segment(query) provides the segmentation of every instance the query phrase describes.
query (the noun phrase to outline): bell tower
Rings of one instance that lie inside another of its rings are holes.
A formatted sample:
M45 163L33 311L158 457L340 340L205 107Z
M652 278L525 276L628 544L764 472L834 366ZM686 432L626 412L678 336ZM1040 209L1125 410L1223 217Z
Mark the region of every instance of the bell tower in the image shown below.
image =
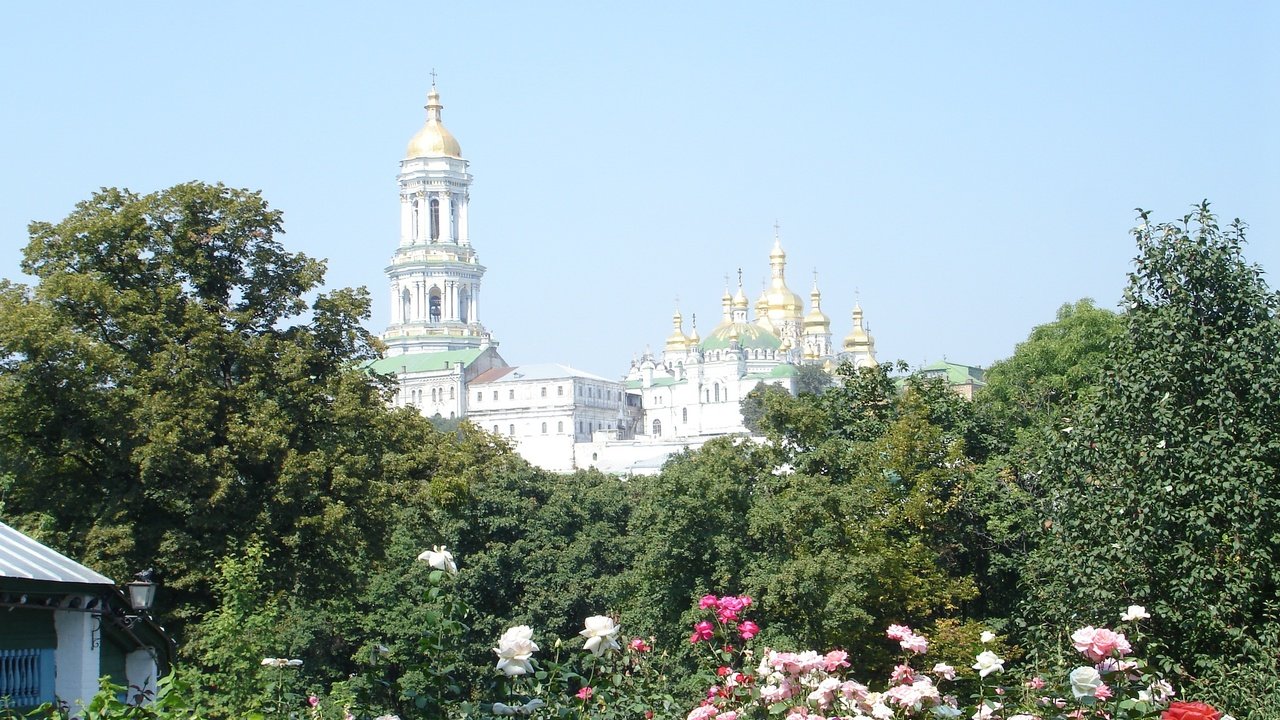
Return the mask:
M398 174L401 219L399 245L386 271L390 283L391 321L382 338L388 347L387 355L467 349L494 344L479 318L479 291L484 271L470 242L468 217L471 176L459 144L442 123L440 95L434 81L427 98L425 123L411 139Z

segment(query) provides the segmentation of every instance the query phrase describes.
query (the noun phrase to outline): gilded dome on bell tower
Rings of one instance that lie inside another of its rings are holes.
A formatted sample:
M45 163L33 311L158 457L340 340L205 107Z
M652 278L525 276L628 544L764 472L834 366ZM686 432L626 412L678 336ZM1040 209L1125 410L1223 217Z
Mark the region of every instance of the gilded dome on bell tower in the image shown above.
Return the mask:
M410 140L406 154L406 158L435 157L445 157L462 158L459 142L444 126L441 119L441 111L443 107L440 102L440 96L433 82L426 107L427 117L425 124Z

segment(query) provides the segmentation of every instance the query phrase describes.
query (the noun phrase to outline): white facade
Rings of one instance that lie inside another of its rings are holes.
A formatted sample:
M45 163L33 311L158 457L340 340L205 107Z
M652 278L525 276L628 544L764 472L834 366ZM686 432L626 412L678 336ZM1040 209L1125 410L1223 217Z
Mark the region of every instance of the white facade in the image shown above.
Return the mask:
M578 461L576 447L597 437L614 439L629 438L639 414L628 410L626 388L622 382L610 380L559 364L540 364L496 369L482 374L469 384L468 419L482 429L507 438L522 456L531 462L548 470L565 471L587 466Z

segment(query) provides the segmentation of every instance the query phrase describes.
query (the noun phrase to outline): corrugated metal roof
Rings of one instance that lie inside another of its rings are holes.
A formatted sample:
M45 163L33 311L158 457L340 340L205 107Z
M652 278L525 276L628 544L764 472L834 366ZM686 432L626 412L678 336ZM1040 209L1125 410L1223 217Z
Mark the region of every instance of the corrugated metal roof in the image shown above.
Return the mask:
M34 540L4 523L0 523L0 577L26 579L67 583L74 583L115 586L114 581Z

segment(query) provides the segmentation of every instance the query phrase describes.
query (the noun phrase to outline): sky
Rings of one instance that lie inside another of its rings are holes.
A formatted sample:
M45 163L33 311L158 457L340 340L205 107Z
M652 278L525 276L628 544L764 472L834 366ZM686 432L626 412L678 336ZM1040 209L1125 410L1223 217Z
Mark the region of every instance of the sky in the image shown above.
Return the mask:
M705 337L718 321L725 278L742 270L747 296L758 297L778 222L790 288L807 299L815 273L836 342L851 330L850 310L860 300L881 361L901 359L915 365L942 359L983 366L1006 356L1064 303L1087 297L1116 308L1132 264L1136 206L1171 221L1207 198L1224 221L1239 216L1251 226L1246 257L1274 273L1280 263L1280 3L1083 2L1059 3L682 2L604 3L266 3L10 3L0 9L0 276L18 280L28 221L58 221L102 185L148 192L193 179L255 189L284 214L286 248L328 260L327 287L368 286L375 300L368 328L380 333L391 315L386 267L398 242L398 164L419 126L434 67L447 125L472 167L470 234L486 273L478 312L510 364L556 362L617 378L646 347L661 351L676 304Z

